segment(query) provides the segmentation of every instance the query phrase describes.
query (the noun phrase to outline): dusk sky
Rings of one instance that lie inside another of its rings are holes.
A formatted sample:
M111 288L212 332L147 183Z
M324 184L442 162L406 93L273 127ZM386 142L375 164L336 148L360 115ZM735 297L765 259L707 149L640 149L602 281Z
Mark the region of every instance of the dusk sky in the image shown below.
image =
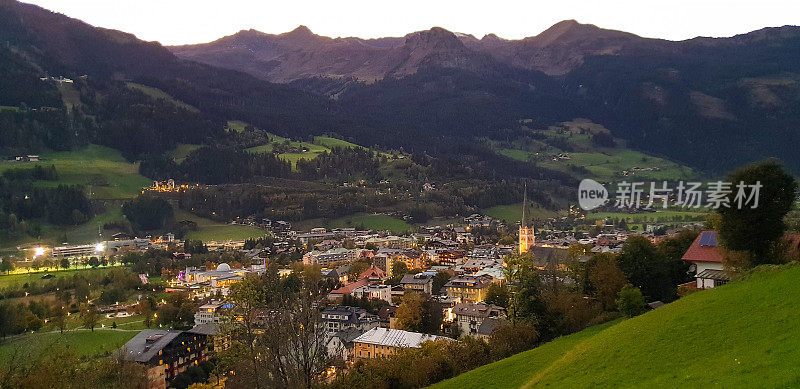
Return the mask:
M606 28L621 30L648 37L678 40L701 36L729 36L769 26L800 25L800 0L707 0L683 0L661 1L636 0L592 1L578 0L536 1L449 1L411 0L399 2L380 2L372 0L316 1L184 0L29 0L27 1L101 27L117 29L135 34L141 39L159 41L166 45L207 42L243 29L251 28L270 33L280 33L292 30L299 25L306 25L317 34L329 36L356 36L366 38L403 35L438 25L452 31L472 34L479 38L489 32L512 40L537 34L558 21L572 19Z

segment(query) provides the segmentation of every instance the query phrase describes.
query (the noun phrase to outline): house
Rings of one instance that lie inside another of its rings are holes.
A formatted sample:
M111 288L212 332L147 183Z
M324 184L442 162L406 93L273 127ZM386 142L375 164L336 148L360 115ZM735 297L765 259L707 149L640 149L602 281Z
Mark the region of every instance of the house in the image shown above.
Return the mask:
M404 275L399 284L405 289L409 289L413 291L421 293L425 293L431 295L433 294L433 281L434 275L426 273L420 273L416 274L408 274Z
M222 319L224 310L232 308L233 304L212 300L208 303L204 304L197 309L194 317L195 325L199 325L211 323L218 324Z
M438 340L453 341L450 338L395 329L378 327L370 330L359 336L353 340L353 355L355 359L365 359L383 357L389 356L404 348L420 348L422 343L428 341L440 341Z
M366 279L358 279L360 280L345 285L339 288L332 290L328 295L328 299L331 301L337 300L341 301L344 295L352 295L353 291L358 288L365 285L369 284L369 281Z
M363 332L375 327L379 326L379 320L377 316L369 313L365 309L349 306L335 306L327 308L321 312L322 321L324 321L327 332L333 333L351 328L359 329Z
M447 292L447 297L458 297L464 302L479 302L484 300L489 287L492 282L493 278L487 275L478 276L466 275L451 278L444 286Z
M481 338L488 340L497 328L501 326L505 321L505 319L495 318L485 318L478 327L477 332L475 335Z
M485 320L490 319L501 322L505 320L506 316L506 312L505 308L489 304L482 302L477 303L466 303L456 304L452 310L456 318L456 322L460 329L462 336L475 335L489 336L493 330L497 327L497 323L485 326L482 330L481 327Z
M328 355L331 358L339 359L345 361L352 359L354 340L365 332L356 328L351 328L333 333L328 339L326 346Z
M383 280L387 278L386 274L383 270L373 265L371 267L360 274L359 277L360 280L366 280L370 283L379 283L383 281Z
M454 311L455 306L461 303L461 299L457 297L439 296L434 297L439 303L442 309L443 317L443 322L453 322L456 318Z
M358 287L352 291L352 296L356 298L377 299L383 300L388 302L391 304L392 300L391 287L390 285L374 285L369 284Z
M204 360L206 351L206 335L189 331L181 331L156 329L142 330L122 347L125 358L147 366L148 389L165 389L168 382L184 371L190 366Z
M726 254L725 249L718 245L717 235L717 231L702 231L691 245L682 258L683 260L691 263L690 271L695 273L695 281L682 285L690 288L705 289L713 288L727 283L730 279L724 270L725 256Z

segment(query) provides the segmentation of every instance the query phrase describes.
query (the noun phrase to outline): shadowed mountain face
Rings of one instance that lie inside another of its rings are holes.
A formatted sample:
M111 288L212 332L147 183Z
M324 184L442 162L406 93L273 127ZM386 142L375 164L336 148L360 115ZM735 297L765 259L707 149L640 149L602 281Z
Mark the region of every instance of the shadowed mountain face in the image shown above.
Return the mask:
M791 26L768 28L728 38L697 38L678 42L647 38L570 21L559 22L539 35L519 40L506 40L490 34L479 40L471 35L457 34L439 28L413 33L401 38L366 39L318 37L304 27L280 36L247 31L206 44L169 48L180 57L241 70L272 81L288 82L297 87L336 98L351 110L366 115L392 119L387 121L424 132L484 135L518 118L532 118L544 121L567 120L578 115L599 122L637 148L664 155L708 171L723 172L744 162L777 156L796 170L800 167L800 157L790 150L800 139L800 28Z
M581 65L585 56L600 55L617 55L628 48L646 45L667 51L674 42L643 38L628 33L604 29L570 20L560 22L538 35L520 40L506 40L490 34L478 39L471 35L453 33L438 27L409 34L402 38L361 39L357 38L329 38L313 34L307 27L301 26L290 32L278 35L268 34L253 30L243 31L207 44L175 46L169 48L179 57L222 67L245 71L260 78L276 82L283 82L312 77L354 77L363 81L372 81L386 77L413 74L421 67L438 66L478 71L500 64L528 70L540 71L550 75L563 75Z
M45 106L58 99L57 90L44 90L39 78L48 75L74 77L88 75L91 82L134 82L158 88L195 108L212 121L241 120L284 136L301 137L334 132L358 143L440 154L476 155L479 162L494 153L484 145L483 138L511 140L526 133L519 119L530 119L539 126L582 117L603 125L634 148L666 156L705 171L720 173L750 161L777 156L796 172L800 172L800 155L795 150L800 141L800 28L790 26L764 29L728 38L698 38L677 42L645 38L570 21L560 22L537 36L511 41L492 35L477 38L436 28L396 38L365 39L321 37L302 27L278 36L249 30L206 44L164 48L155 42L144 42L127 33L97 28L38 7L9 0L0 0L0 64L6 72L0 74L0 105Z
M403 38L362 39L358 38L331 38L315 35L304 25L290 32L278 35L268 34L253 30L243 31L207 44L169 47L179 57L218 66L244 71L263 79L275 82L288 82L293 80L320 76L331 77L354 77L363 81L374 81L389 75L401 76L415 73L420 67L437 66L476 70L490 65L492 60L486 55L469 48L454 34L441 28L435 28L410 34Z

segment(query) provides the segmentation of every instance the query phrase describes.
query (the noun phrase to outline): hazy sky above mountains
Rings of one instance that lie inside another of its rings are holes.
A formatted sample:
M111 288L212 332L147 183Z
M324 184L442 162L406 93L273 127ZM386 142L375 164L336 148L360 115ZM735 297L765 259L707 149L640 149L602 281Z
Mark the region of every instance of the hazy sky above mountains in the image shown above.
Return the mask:
M800 24L800 0L661 0L584 0L512 1L508 0L472 1L407 0L390 2L371 0L311 1L219 0L24 0L30 3L80 19L93 25L130 32L145 40L155 40L167 45L208 42L243 29L251 28L270 33L286 32L304 24L317 34L329 36L354 36L366 38L397 36L437 26L456 32L469 33L479 38L491 32L503 38L516 39L535 35L561 20L571 19L605 28L620 30L648 37L678 40L701 36L729 36L765 27Z

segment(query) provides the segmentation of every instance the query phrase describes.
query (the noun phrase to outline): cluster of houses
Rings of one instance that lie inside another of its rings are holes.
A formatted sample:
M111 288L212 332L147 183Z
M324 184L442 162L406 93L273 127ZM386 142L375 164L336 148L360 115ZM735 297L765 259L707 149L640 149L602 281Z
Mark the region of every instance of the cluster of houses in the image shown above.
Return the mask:
M425 341L453 340L447 337L401 330L395 316L403 296L408 293L423 293L437 300L446 326L457 327L461 336L488 337L506 321L506 309L485 302L490 286L505 283L505 260L508 255L521 251L532 251L541 270L564 270L568 260L573 259L564 248L573 243L587 244L587 251L576 259L586 261L592 253L618 252L628 237L625 233L605 233L594 237L546 239L537 243L531 227L520 227L520 243L513 246L463 244L470 241L469 229L482 227L491 220L473 214L468 218L466 227L430 230L407 236L398 236L346 229L333 230L315 229L308 233L291 235L302 242L308 250L303 257L304 264L320 266L323 276L342 285L328 293L329 306L320 313L326 333L325 344L329 355L349 362L386 356L405 348L419 348ZM225 341L217 335L225 310L233 307L234 302L213 300L214 296L226 296L230 285L241 280L248 274L260 274L266 271L265 263L235 269L224 263L213 269L188 268L171 281L169 291L181 290L206 301L195 313L195 327L188 331L146 330L125 345L128 357L148 366L152 387L161 388L192 364L202 362L212 351L226 347ZM718 244L716 231L702 231L682 258L690 264L695 280L680 287L692 289L707 289L724 284L730 280L724 270L725 252ZM346 296L356 299L382 300L386 303L375 315L362 308L342 304ZM411 270L398 280L392 273L398 262ZM369 264L368 268L357 273L353 272L356 262ZM800 235L791 240L795 246L800 245ZM287 268L281 275L289 275Z

